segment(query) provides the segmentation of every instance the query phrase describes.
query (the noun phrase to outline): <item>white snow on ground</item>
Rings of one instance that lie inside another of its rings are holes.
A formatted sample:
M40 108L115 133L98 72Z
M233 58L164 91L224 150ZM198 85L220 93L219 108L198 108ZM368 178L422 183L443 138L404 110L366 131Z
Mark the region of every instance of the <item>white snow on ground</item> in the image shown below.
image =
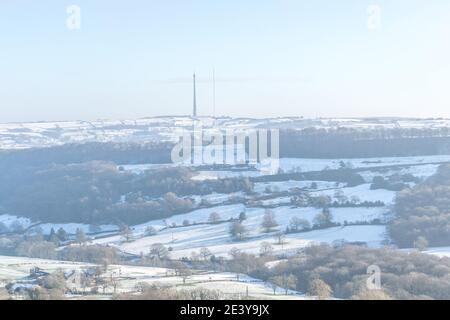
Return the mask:
M430 177L436 173L440 165L432 164L424 165L414 166L403 168L392 170L373 171L368 171L358 172L363 177L365 181L371 183L374 177L379 176L388 177L395 174L405 175L406 174L410 174L422 180L426 179L426 178Z
M248 235L253 237L246 241L240 242L235 242L231 240L228 230L229 222L217 225L207 225L165 229L156 235L148 237L141 238L131 242L123 243L119 236L103 239L95 240L94 243L110 243L114 242L123 251L135 254L148 253L152 244L157 243L162 243L171 248L171 256L175 258L189 257L192 251L197 251L201 248L206 247L211 250L215 255L226 256L233 247L250 252L259 253L260 243L266 241L273 242L273 234L264 234L260 233L259 227ZM351 242L361 241L366 243L371 246L379 246L384 238L385 226L349 226L347 227L338 227L322 230L317 230L304 233L290 234L286 236L287 242L283 247L275 246L277 250L289 250L302 248L313 243L320 243L322 242L331 243L336 240L340 240L344 239ZM251 221L247 225L252 225L255 221Z
M37 224L31 229L42 231L43 234L50 234L52 228L56 231L60 228L64 229L68 234L75 234L77 229L81 229L86 233L93 233L110 232L117 231L118 227L115 225L104 225L94 226L86 224L72 223L55 224L51 223L46 223L42 224ZM15 225L19 225L23 228L27 228L35 224L31 220L27 218L10 215L4 214L6 215L0 215L0 223L3 223L9 230L7 231L15 231L13 229Z
M384 173L366 171L361 173L367 182L371 182L374 176L380 175L385 176L396 173L405 174L410 173L420 178L427 178L436 172L439 163L450 162L450 155L440 155L436 156L395 157L377 158L341 159L324 159L280 158L280 168L284 172L297 172L320 171L326 169L338 169L344 163L352 168L359 168L380 167L398 165L417 165L424 164L423 166L407 168L403 168L398 170L391 170ZM218 171L210 170L212 171L203 170L198 172L192 179L199 181L238 177L255 177L263 175L263 172L259 170L239 170L235 171L231 170ZM140 173L146 170L174 166L176 164L151 164L121 165L126 170L136 173ZM195 165L186 164L188 166L195 167Z
M26 228L31 225L31 223L30 219L22 217L12 216L14 215L3 214L5 215L0 215L0 223L2 223L9 229L15 225L19 225L23 227L24 228Z
M234 204L236 205L221 206L196 210L189 213L174 216L170 218L152 221L132 227L135 236L143 236L147 227L151 226L157 230L161 230L168 226L174 225L181 227L186 219L191 224L207 223L211 213L215 212L219 214L221 221L226 221L232 218L237 219L241 212L245 212L247 219L244 224L250 231L251 234L255 235L259 234L262 220L266 210L262 208L247 208L242 204ZM374 208L334 208L330 210L333 216L333 221L341 223L347 222L352 223L362 221L370 221L377 218L382 219L389 209L382 207L376 207ZM270 209L274 214L281 230L283 230L289 225L291 218L296 217L306 219L312 224L315 216L321 212L321 209L311 208L295 208L288 206L281 206L276 208ZM228 230L226 224L212 225L219 230L225 229ZM170 228L174 234L185 228ZM198 228L209 228L212 226L199 225Z
M357 197L361 202L367 201L371 202L380 201L384 202L387 205L393 204L396 196L396 192L383 189L374 190L370 190L370 184L365 184L354 187L343 188L337 189L342 191L349 201L353 197ZM336 190L332 190L318 191L312 191L311 195L315 196L322 195L332 196L333 200Z
M317 189L319 190L335 188L339 187L343 187L343 184L334 182L320 181L307 181L309 180L299 181L290 180L288 181L264 182L255 183L254 187L254 191L258 193L266 193L266 188L268 188L273 192L277 192L292 191L292 189L308 189L312 191L310 188L313 183L317 184Z
M399 165L428 164L436 163L450 162L450 155L439 155L437 156L427 156L405 157L370 158L352 159L312 159L290 158L280 158L280 166L284 172L296 172L300 171L304 172L313 171L320 171L326 169L339 169L341 162L351 165L352 168L362 168L377 167Z
M388 211L385 207L377 207L375 208L332 208L331 212L334 222L343 223L346 221L349 223L353 223L361 221L370 221L377 218L382 219ZM306 220L312 224L314 219L323 210L310 207L302 208L298 208L287 206L281 206L276 208L270 209L274 214L276 220L279 225L279 230L285 230L294 216ZM249 231L251 235L257 236L261 231L261 224L266 210L261 208L248 208L246 211L247 220L243 224Z
M225 194L214 193L206 195L199 196L199 195L188 196L185 198L189 198L194 200L195 204L200 204L203 200L210 204L215 205L217 205L230 200L234 198L238 198L243 197L245 196L243 192L239 192L235 193Z
M0 279L5 280L12 280L24 277L29 275L30 269L36 266L41 268L47 272L52 272L56 271L60 269L79 269L77 268L92 266L92 265L85 263L69 262L52 260L38 259L22 257L18 257L0 256Z
M133 231L135 235L140 235L144 234L147 227L152 226L157 230L170 226L174 223L178 226L182 226L184 221L187 220L192 224L195 223L203 223L208 222L209 217L214 211L220 215L221 220L228 220L231 218L238 218L241 211L245 211L245 206L242 204L234 204L236 205L221 206L202 209L195 210L189 213L174 216L166 219L154 220L147 223L141 224L133 227Z
M153 170L158 169L167 168L175 166L174 164L138 164L136 165L120 165L116 166L119 168L123 168L125 171L129 171L138 174L142 173L148 170Z
M430 248L423 252L424 253L425 253L437 256L443 258L441 257L446 257L450 258L450 247L436 247L434 248Z
M291 197L287 196L285 197L280 197L272 199L258 201L263 205L266 206L276 206L287 205L291 203Z
M270 269L277 267L278 265L282 263L290 261L287 259L280 259L278 260L270 261L266 263L265 264L266 267Z
M60 145L65 143L99 141L104 142L131 142L168 141L176 142L185 130L191 130L194 122L191 117L178 117L169 116L161 117L125 120L68 121L52 122L10 123L0 124L0 149L16 149ZM333 128L351 128L357 130L367 130L375 128L399 128L436 129L450 125L449 120L399 119L317 119L293 118L244 119L202 117L194 121L206 132L214 132L228 129L251 130L259 127L274 128L284 128L301 129L314 127L326 129Z
M431 165L415 166L407 168L403 168L400 170L400 174L411 174L421 179L425 179L430 177L436 173L440 165L436 165L430 164Z
M424 164L421 166L389 171L391 172L405 174L410 173L420 178L425 178L430 176L436 172L439 163L450 162L450 155L440 155L438 156L397 157L379 158L343 159L319 159L285 158L280 158L280 168L284 173L295 172L299 172L320 171L326 169L339 169L342 162L348 165L352 168L364 168L379 167L399 165L417 165ZM197 181L214 180L223 178L246 177L255 177L263 175L263 171L257 170L225 170L221 171L215 170L200 170L192 179ZM136 165L121 165L125 170L137 173L141 173L147 170L175 166L175 164L140 164ZM365 177L367 182L371 182L374 176L381 175L386 175L375 172L362 172L361 174ZM195 165L185 165L188 166L195 167Z
M52 227L56 233L60 228L65 230L67 234L76 234L77 229L83 230L82 231L87 234L90 233L113 232L119 230L118 226L114 225L102 225L96 226L85 224L73 223L57 224L48 223L44 224L41 224L35 227L40 230L45 234L50 234Z
M260 299L307 299L304 295L294 291L288 291L288 295L285 295L284 289L278 287L274 296L272 287L260 280L241 274L222 272L217 273L213 272L193 271L192 275L185 279L186 283L183 285L183 279L175 274L174 270L163 268L121 265L110 265L107 272L101 276L109 279L111 276L118 280L117 292L121 293L128 292L136 292L136 285L140 283L155 284L163 284L167 286L172 286L180 290L187 290L197 288L204 288L212 290L220 290L226 299L238 296L244 297L248 293L252 297ZM86 269L96 265L85 263L78 263L62 261L38 259L19 257L0 256L0 284L4 286L11 281L19 280L29 275L30 268L38 267L42 270L50 273L60 270L64 272L69 272L76 270ZM112 293L112 287L109 287L106 292Z
M261 171L250 170L242 171L229 171L226 170L222 171L198 171L198 175L194 176L192 179L197 181L214 180L228 178L236 178L255 177L260 176L262 175Z

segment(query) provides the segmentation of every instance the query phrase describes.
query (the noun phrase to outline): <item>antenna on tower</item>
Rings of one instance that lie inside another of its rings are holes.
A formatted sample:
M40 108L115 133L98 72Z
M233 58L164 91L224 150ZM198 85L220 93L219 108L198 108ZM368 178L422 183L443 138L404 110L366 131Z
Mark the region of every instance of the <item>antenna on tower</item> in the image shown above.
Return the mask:
M196 92L196 76L194 72L193 77L193 116L194 118L197 117L197 109Z

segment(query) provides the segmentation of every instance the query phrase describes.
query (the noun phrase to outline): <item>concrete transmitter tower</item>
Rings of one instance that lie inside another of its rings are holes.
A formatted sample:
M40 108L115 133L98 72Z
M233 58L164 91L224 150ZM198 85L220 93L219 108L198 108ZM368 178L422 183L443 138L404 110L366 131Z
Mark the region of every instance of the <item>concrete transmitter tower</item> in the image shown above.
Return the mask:
M193 116L194 118L197 117L197 109L196 92L196 76L194 72L193 77Z

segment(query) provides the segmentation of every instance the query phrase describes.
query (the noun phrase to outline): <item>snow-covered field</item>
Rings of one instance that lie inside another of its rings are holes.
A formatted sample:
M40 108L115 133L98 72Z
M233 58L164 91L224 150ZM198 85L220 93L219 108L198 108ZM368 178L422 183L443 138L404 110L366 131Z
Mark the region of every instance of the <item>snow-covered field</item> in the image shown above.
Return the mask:
M122 265L110 265L108 269L102 276L108 279L112 277L118 280L117 293L132 292L136 292L136 285L141 283L154 284L162 284L175 287L180 290L184 289L189 290L196 288L204 288L208 289L219 290L224 294L225 298L230 297L244 297L248 291L249 296L259 299L306 299L304 295L293 291L289 291L287 297L282 288L276 288L276 295L273 295L273 288L263 281L255 279L243 274L220 272L193 271L191 276L187 277L183 284L183 278L175 275L175 271L171 269L150 267ZM16 281L28 276L31 268L37 267L46 272L52 273L58 271L69 272L75 270L84 270L96 265L85 263L77 263L62 261L38 259L19 257L0 256L0 287L12 281ZM105 291L111 294L114 288L110 287Z
M439 164L430 164L428 165L415 165L411 167L406 167L394 170L389 169L389 170L376 171L370 170L372 171L363 171L359 173L365 180L367 182L372 182L374 177L379 176L388 177L395 174L403 175L410 174L421 180L423 180L431 176L436 173L439 167Z
M126 252L134 254L148 253L152 244L162 243L171 249L171 257L176 258L189 257L192 252L197 252L205 246L214 254L226 257L231 249L235 247L249 252L258 253L262 242L271 242L277 252L291 252L312 244L324 242L329 243L342 240L350 242L363 242L371 246L379 246L385 238L385 227L372 225L339 227L302 233L286 235L286 244L282 246L275 245L274 234L264 234L260 226L266 209L255 207L248 207L243 203L227 205L222 204L233 198L243 199L247 196L241 192L235 194L212 194L204 196L190 196L198 206L205 199L212 207L194 210L188 213L173 216L166 219L155 220L131 227L134 241L125 243L120 235L114 235L117 231L117 226L109 225L95 227L82 224L41 224L37 227L47 235L52 228L56 230L62 228L73 235L78 228L88 233L111 232L112 235L93 240L93 244L112 245ZM338 197L369 202L382 201L386 206L371 208L331 208L332 220L343 225L378 220L383 221L395 199L396 193L388 190L370 190L370 184L366 183L355 187L349 187L333 182L311 181L285 181L283 182L255 183L255 192L260 195L269 195L275 192L287 192L303 189L312 196L325 195L334 200ZM313 224L314 219L322 210L310 207L306 208L291 207L289 195L261 201L260 205L273 205L272 211L279 226L276 231L284 231L294 217L304 219ZM378 165L400 164L406 165L447 161L450 157L427 157L389 158L374 160L354 160L352 166L372 167ZM236 219L244 211L247 218L243 223L248 232L246 241L238 242L232 241L229 234L230 219ZM402 173L409 173L422 178L432 175L438 166L425 164L400 169ZM16 220L27 226L31 224L29 220L2 214L0 221L8 227ZM309 161L308 170L320 169L325 163L339 165L340 161L328 160ZM218 213L220 222L212 225L208 221L212 213ZM157 234L148 235L149 226ZM311 189L313 182L317 187ZM365 178L369 175L367 170Z
M48 223L44 224L40 224L34 229L42 231L43 234L50 234L52 228L55 232L61 228L65 230L67 234L76 234L78 229L82 230L86 234L96 233L113 232L119 229L117 225L102 225L96 226L85 224L73 223L57 224Z
M189 198L193 200L197 205L202 203L201 202L203 201L208 203L212 205L218 205L231 200L235 198L241 198L245 196L243 192L236 192L238 193L222 194L214 193L202 196L196 195L186 197Z
M54 272L58 270L67 270L83 268L88 268L91 264L71 262L51 260L29 258L23 257L18 257L0 256L0 280L6 281L15 280L22 278L29 275L30 269L34 267L38 267L42 269L47 272Z
M328 129L333 128L349 128L359 130L364 130L386 128L394 128L437 129L450 126L450 119L433 119L429 120L419 119L313 119L295 117L285 118L273 118L261 119L239 118L234 119L225 117L218 118L202 117L196 119L186 116L170 116L160 117L124 120L69 121L51 122L10 123L0 124L0 149L18 149L59 145L66 143L85 142L95 141L100 142L122 142L177 141L184 130L191 129L194 124L206 131L213 131L231 129L244 130L258 128L289 128L293 129L316 128Z
M374 176L385 176L396 173L403 174L412 174L420 178L425 178L435 173L439 165L443 163L450 163L450 155L441 155L437 156L396 157L378 158L342 159L323 159L281 158L279 163L281 171L285 173L300 172L306 172L336 169L340 168L342 163L348 167L356 169L389 167L392 166L405 166L405 168L400 168L396 170L391 170L381 173L374 171L362 171L361 173L367 182L371 182ZM197 181L214 180L224 178L247 177L257 177L265 174L256 167L251 170L223 170L219 171L215 170L201 170L192 178ZM138 165L121 165L125 170L139 174L147 170L174 166L174 164L140 164ZM194 167L194 165L188 165Z
M437 247L433 248L430 248L423 252L425 253L437 256L443 258L441 257L445 257L450 258L450 247Z
M33 222L27 218L10 215L4 214L6 215L0 215L0 222L5 228L5 230L0 229L0 233L10 232L23 230L29 228L33 231L37 232L38 231L45 235L50 234L52 229L56 232L61 228L65 230L67 234L74 235L79 228L81 230L87 234L95 233L116 232L119 228L115 225L102 225L96 226L87 224L73 223L65 223L61 224L55 223L39 223Z
M175 259L188 257L207 247L215 256L227 257L233 248L256 254L260 252L261 242L271 243L275 252L289 254L314 244L341 242L362 242L371 247L380 247L386 237L386 227L379 225L346 225L377 220L383 221L395 200L396 193L388 190L371 190L370 185L374 177L410 174L422 180L434 174L441 163L450 163L450 155L432 156L350 159L318 159L280 158L280 168L284 173L318 171L345 167L357 169L367 183L354 187L347 187L342 183L319 181L289 181L256 183L254 187L256 195L247 195L242 192L231 194L188 195L198 207L207 204L211 206L163 219L151 221L131 227L134 239L130 242L124 242L115 225L94 226L74 223L61 224L43 223L35 227L48 235L52 227L56 232L60 227L70 234L75 234L78 228L89 234L104 234L103 238L93 239L93 244L110 245L130 254L147 254L154 243L161 243L170 249L170 256ZM58 145L74 142L103 141L125 142L175 141L183 131L192 127L194 121L188 117L163 117L136 120L84 122L80 121L13 124L0 124L0 149L15 149ZM388 120L384 122L355 119L311 119L292 118L280 119L236 119L224 118L214 119L205 117L198 120L206 131L231 128L244 129L262 127L291 126L296 129L313 126L319 128L345 127L366 129L371 127L438 128L450 125L450 120ZM333 200L347 199L356 202L383 202L385 207L363 208L331 208L332 220L344 226L286 235L282 244L278 244L274 234L287 229L293 217L307 220L311 225L321 210L313 207L299 208L291 206L291 194L301 190L312 196L328 196ZM193 275L188 282L189 286L210 287L216 288L230 295L240 294L247 290L261 298L272 295L272 289L265 284L241 275L239 282L236 274L220 273L208 273ZM110 271L128 275L121 282L119 291L133 291L138 281L151 283L159 281L182 287L182 278L175 276L169 269L123 266L112 266ZM33 265L47 270L86 268L89 264L21 258L0 257L0 279L14 279L25 276ZM257 167L246 170L208 170L200 167L193 179L199 181L235 177L254 177L264 175ZM271 206L278 225L271 233L264 233L261 224L266 209L249 205L252 198L265 197L256 205ZM229 235L230 219L237 219L243 211L247 217L243 224L248 230L245 241L233 241ZM4 233L20 226L26 228L38 222L4 213L0 218ZM139 164L121 166L125 170L138 174L144 171L174 166L174 164ZM426 252L440 256L450 256L450 248L433 248ZM220 222L214 224L209 223L211 213L218 213ZM279 192L286 193L279 196L273 194ZM149 229L156 233L150 236Z
M450 155L440 155L436 156L427 156L405 157L370 158L352 159L312 159L290 158L280 158L280 167L285 172L299 172L320 171L326 169L337 169L341 167L341 163L344 163L347 167L354 168L370 168L374 167L397 166L419 165L424 164L436 164L450 162Z
M1 215L0 216L0 222L4 227L8 229L8 231L13 231L14 229L21 228L26 228L31 225L31 223L30 219L22 217L18 217L13 215L5 214ZM1 229L0 232L1 234Z
M76 223L54 224L35 221L5 213L0 215L0 234L25 229L35 225L34 229L48 235L53 228L56 232L60 227L73 236L79 228L93 237L92 244L113 246L126 253L137 255L149 253L152 245L159 243L164 244L169 250L170 257L174 259L197 256L202 248L208 248L211 253L219 257L229 258L231 250L236 249L250 253L259 254L262 242L270 243L275 253L287 255L295 253L309 246L322 243L334 244L344 242L363 243L370 247L381 247L386 239L386 226L368 223L376 219L383 223L395 201L396 192L382 189L374 190L369 189L375 176L388 178L394 175L410 175L423 180L433 175L441 163L450 163L450 155L434 156L390 157L352 159L328 159L280 158L280 170L284 173L320 171L345 167L357 169L366 183L355 187L348 187L342 183L319 181L283 181L255 183L254 194L237 193L229 194L188 195L197 208L187 213L132 226L132 240L127 242L118 233L118 226L110 224L97 226ZM46 147L78 142L176 142L183 131L192 129L194 122L193 118L180 116L118 121L114 120L19 123L0 124L0 149L22 149L36 147ZM117 292L134 292L138 283L162 283L181 289L203 288L220 290L229 298L242 296L247 292L253 297L260 299L304 299L304 295L293 291L287 296L283 295L284 290L278 288L274 297L272 287L261 281L242 274L194 270L193 274L184 280L171 269L121 265L111 265L103 276L120 278ZM450 120L378 119L314 119L292 118L262 119L240 119L203 117L194 121L207 132L230 129L275 128L282 127L297 130L305 128L348 128L366 130L372 128L435 128L450 127ZM313 225L315 217L323 211L313 207L294 207L291 203L291 197L301 191L313 196L328 196L333 200L343 203L343 198L356 203L382 201L384 206L377 207L353 207L331 208L332 220L342 226L299 233L288 233L280 243L277 234L286 230L293 218L304 219ZM47 272L88 269L92 264L83 263L0 256L0 287L11 281L21 279L28 275L31 268L38 267ZM198 181L238 177L257 177L267 174L257 167L237 168L226 170L209 170L205 167L191 167L197 173L192 179ZM242 222L247 231L244 241L236 241L231 238L229 230L232 219L237 219L242 212L247 218ZM139 174L147 170L155 170L175 166L171 163L153 164L117 165L128 171ZM266 209L261 206L270 206L278 226L266 234L261 226ZM429 248L426 253L442 257L450 257L450 248ZM213 212L219 214L219 221L213 224L208 220ZM267 266L272 267L276 265L276 261ZM112 287L106 291L112 294Z
M336 190L342 191L342 195L351 200L354 196L362 202L366 201L370 202L381 201L387 205L393 204L396 196L396 192L383 189L370 190L370 184L364 184L354 187L349 187L336 189L332 189L321 191L311 191L311 195L317 196L322 195L330 196L331 198L335 200L335 196Z
M311 186L313 183L316 184L317 190L331 189L335 189L343 186L342 184L334 182L320 181L306 181L308 180L301 181L297 181L289 180L291 181L271 182L261 182L255 183L254 191L258 193L266 193L266 191L273 192L278 192L291 191L297 189L307 189L311 190Z
M116 245L123 251L135 254L149 253L151 245L157 243L162 243L171 248L170 256L173 258L191 257L192 253L199 253L201 248L208 248L211 252L217 256L228 257L231 250L235 248L246 252L258 254L260 251L261 243L266 242L271 243L275 252L294 252L307 246L314 244L327 243L331 244L336 241L344 240L348 242L365 242L368 246L375 247L381 246L385 236L385 226L358 226L338 227L295 234L287 234L284 245L278 245L276 240L273 234L256 236L248 240L236 242L231 240L228 231L227 224L222 225L196 226L181 228L178 230L167 229L154 236L141 238L131 242L125 243L120 241L120 238L110 239L111 240L116 240ZM101 239L96 243L102 243L106 239Z

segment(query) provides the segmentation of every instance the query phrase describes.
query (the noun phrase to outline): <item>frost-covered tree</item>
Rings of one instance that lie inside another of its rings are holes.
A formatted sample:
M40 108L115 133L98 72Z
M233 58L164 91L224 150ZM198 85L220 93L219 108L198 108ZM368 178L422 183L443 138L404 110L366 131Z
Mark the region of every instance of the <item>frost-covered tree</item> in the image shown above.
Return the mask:
M322 280L318 278L317 278L310 281L308 289L308 294L312 296L317 296L319 300L323 300L327 299L331 296L333 292L329 285Z
M292 217L289 223L289 224L291 231L295 232L310 229L311 226L308 220L296 217Z
M268 242L265 241L260 244L260 255L263 256L271 255L273 252L273 246Z
M208 222L214 224L215 224L219 222L220 222L221 218L219 214L217 212L213 212L209 215Z
M238 221L235 221L231 223L229 230L229 232L232 238L236 240L243 240L246 236L248 232L246 228L243 224Z
M262 227L264 232L267 233L271 232L274 228L278 227L278 224L275 218L275 214L270 210L266 210L264 214L262 224L261 222L261 227Z
M161 260L167 259L169 256L169 252L165 246L163 244L159 243L156 243L152 245L150 249L150 257L157 258Z
M76 233L76 242L80 245L82 245L86 243L87 242L87 238L83 230L79 228L77 228Z

